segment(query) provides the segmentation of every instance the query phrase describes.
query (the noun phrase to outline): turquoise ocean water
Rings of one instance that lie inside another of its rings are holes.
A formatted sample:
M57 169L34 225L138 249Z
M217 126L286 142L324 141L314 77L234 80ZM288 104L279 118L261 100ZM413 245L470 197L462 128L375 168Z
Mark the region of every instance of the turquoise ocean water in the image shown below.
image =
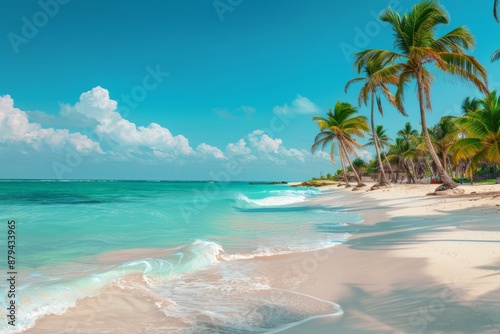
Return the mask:
M193 321L207 307L221 307L220 317L214 320L227 326L238 325L242 332L257 333L278 330L315 316L325 315L325 311L300 317L283 313L278 315L259 314L256 308L249 310L239 308L252 307L238 300L243 293L222 295L218 294L219 299L198 297L195 304L191 294L220 289L225 290L231 283L249 291L267 291L272 288L265 282L258 281L247 265L238 265L238 261L261 257L326 248L345 241L350 231L350 224L360 222L358 214L339 212L334 203L328 206L310 204L324 193L316 189L304 188L292 188L288 185L252 185L244 182L222 183L193 182L97 181L0 181L0 210L3 223L0 232L0 248L7 252L7 219L16 220L16 269L19 273L16 302L19 307L17 329L29 328L38 318L51 314L62 314L83 298L95 296L107 285L123 283L129 275L141 275L145 283L144 288L178 306L174 309L170 308L162 310L168 316L177 317L189 325L194 332L203 329ZM217 270L221 279L200 285L186 278L205 270ZM266 293L253 293L246 297L247 304L266 304ZM11 332L4 315L0 320L0 332ZM8 297L2 293L0 304L2 310L7 309ZM162 255L157 257L146 255L150 249L163 250ZM184 333L186 329L169 328L165 331ZM2 275L2 292L7 288L4 271ZM332 315L339 312L336 305L329 305Z

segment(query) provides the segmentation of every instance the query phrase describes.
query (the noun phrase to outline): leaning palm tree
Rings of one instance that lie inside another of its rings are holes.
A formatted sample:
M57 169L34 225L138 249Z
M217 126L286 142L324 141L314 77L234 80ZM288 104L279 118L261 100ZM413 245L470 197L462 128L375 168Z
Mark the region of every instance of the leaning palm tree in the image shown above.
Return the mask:
M387 162L390 171L391 181L394 176L394 172L390 163L388 163L387 158L386 148L390 148L390 141L392 140L387 134L387 130L383 128L383 125L377 125L375 131L375 138L371 133L369 141L364 146L374 146L376 141L379 147L381 158L383 154L384 159L383 161ZM385 171L384 167L379 164L379 168Z
M388 64L373 61L365 62L363 67L358 67L357 70L358 74L364 73L364 77L359 77L349 80L345 87L346 94L349 87L352 83L363 82L358 98L358 103L360 107L363 103L367 106L369 98L371 105L371 126L372 136L375 140L373 141L379 166L381 172L378 186L390 186L385 174L380 152L380 147L377 139L374 116L375 104L376 99L378 109L381 115L383 115L383 110L381 100L378 94L381 93L388 99L391 104L395 105L396 103L393 95L388 88L388 84L392 84L396 85L398 81L398 76L389 73L387 76L374 76L374 74L378 72ZM403 110L400 111L405 115L406 115Z
M450 150L453 145L459 138L460 130L456 123L456 118L452 116L445 116L441 118L438 124L437 124L430 129L431 140L436 151L441 156L443 168L448 171L448 158Z
M311 148L312 154L319 148L324 149L330 144L330 157L333 164L335 164L334 156L335 154L335 143L337 143L339 148L339 153L345 180L348 186L347 172L345 166L345 161L350 165L356 178L358 187L364 186L358 173L349 158L349 154L357 155L356 149L364 147L353 138L353 136L364 137L364 132L368 131L369 127L365 116L359 115L357 108L346 102L338 101L333 109L328 109L326 117L318 116L313 116L313 119L317 124L320 130L319 134L317 135Z
M500 164L500 96L497 96L497 92L493 91L478 102L481 106L481 110L472 111L467 113L457 120L458 124L464 128L467 133L467 137L459 139L452 147L456 161L471 159L471 163L469 169L473 169L478 166L480 162L487 161L493 163Z
M457 186L443 167L432 145L427 126L426 110L432 110L431 99L431 88L434 78L428 68L429 65L434 65L443 72L457 76L465 81L470 82L481 90L487 93L486 80L487 75L485 68L472 56L465 54L465 51L473 47L475 43L473 36L467 28L461 26L440 37L435 36L440 24L449 24L449 18L444 9L436 0L425 0L413 6L410 12L400 15L391 8L384 10L379 19L390 24L394 32L394 43L395 51L376 49L366 50L357 54L357 66L361 66L370 61L394 63L373 75L383 77L389 74L399 74L398 88L395 96L397 105L402 108L405 90L412 79L416 80L422 130L427 148L433 159L443 183L437 190L443 190L453 188Z
M415 141L406 141L403 137L398 137L393 145L389 148L388 155L387 159L392 163L393 163L400 168L404 169L407 175L407 183L415 183L415 179L411 172L410 164L415 157L417 153Z

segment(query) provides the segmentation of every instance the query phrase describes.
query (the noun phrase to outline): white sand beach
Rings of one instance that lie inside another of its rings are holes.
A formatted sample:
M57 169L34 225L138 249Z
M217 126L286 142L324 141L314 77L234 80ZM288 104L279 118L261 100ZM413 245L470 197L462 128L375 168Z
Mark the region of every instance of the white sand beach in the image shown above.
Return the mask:
M345 312L340 318L315 320L296 327L286 333L500 333L500 185L460 186L466 193L457 197L425 196L435 189L436 185L394 185L390 188L367 192L344 190L350 210L362 212L364 220L356 234L346 243L335 248L328 260L321 262L299 286L298 291L338 302ZM306 263L307 256L294 260L300 263ZM290 265L289 258L284 265Z

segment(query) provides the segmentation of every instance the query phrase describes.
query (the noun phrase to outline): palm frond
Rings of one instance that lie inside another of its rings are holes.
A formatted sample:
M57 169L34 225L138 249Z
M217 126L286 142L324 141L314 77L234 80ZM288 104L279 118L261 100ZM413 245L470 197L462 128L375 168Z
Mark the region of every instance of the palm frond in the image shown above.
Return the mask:
M500 49L498 50L496 50L492 55L490 61L493 62L498 61L496 60L500 59Z

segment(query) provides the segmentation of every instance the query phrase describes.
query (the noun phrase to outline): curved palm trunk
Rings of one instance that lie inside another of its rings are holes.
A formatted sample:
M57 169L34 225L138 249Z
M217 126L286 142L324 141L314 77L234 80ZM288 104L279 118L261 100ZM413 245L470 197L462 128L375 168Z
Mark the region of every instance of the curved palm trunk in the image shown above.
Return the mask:
M343 150L345 158L351 167L357 181L357 187L367 186L363 183L362 183L361 179L358 173L357 172L355 167L350 159L343 143L341 141L341 149Z
M346 188L351 186L350 185L348 179L347 170L345 166L345 162L344 160L345 158L343 152L342 146L339 140L339 145L340 159L343 172L344 178L346 184Z
M382 152L384 156L384 159L387 163L388 164L391 175L391 182L393 182L397 183L397 179L395 177L394 170L393 172L392 164L388 161L387 156L386 150L382 149ZM381 146L379 141L380 148L382 145ZM378 138L377 139L378 141Z
M442 156L443 154L443 169L448 172L449 172L447 161L447 155L443 150Z
M423 84L421 74L417 72L417 84L419 101L420 113L421 117L422 129L427 148L433 159L436 165L438 173L443 181L442 185L436 189L436 191L450 189L454 188L458 186L451 178L443 167L439 158L433 147L429 134L427 126L426 117L426 113L424 105L424 99Z
M429 162L428 157L425 153L424 160L426 165L430 172L432 176L435 176L435 173L430 163Z
M379 182L380 186L384 185L385 186L390 185L386 177L384 167L381 159L379 145L378 137L375 130L374 113L374 93L372 90L371 111L371 119L372 137L373 135L375 149L381 175Z

